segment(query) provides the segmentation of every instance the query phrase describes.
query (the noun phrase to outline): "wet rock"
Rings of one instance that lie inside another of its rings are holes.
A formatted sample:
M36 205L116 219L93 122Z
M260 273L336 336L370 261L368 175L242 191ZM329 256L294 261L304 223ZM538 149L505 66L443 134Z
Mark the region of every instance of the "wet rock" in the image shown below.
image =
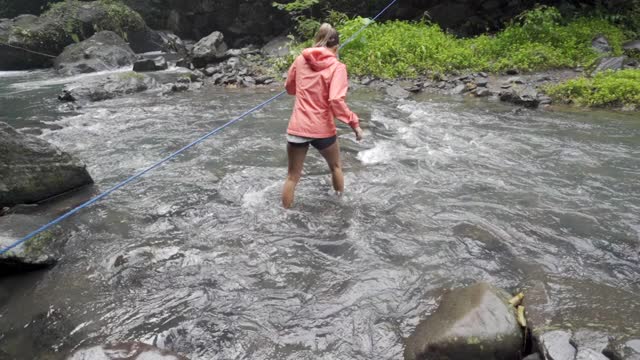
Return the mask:
M178 82L180 83L174 84L172 85L171 90L173 92L181 92L189 90L189 85L188 83L184 83Z
M0 122L0 207L24 203L34 203L69 191L93 182L84 164L45 141L33 136L23 135L7 124Z
M489 82L487 78L479 78L475 80L475 84L479 87L487 87L487 86Z
M44 255L36 257L20 252L16 253L11 253L8 255L0 255L0 278L13 275L48 269L56 265L57 259L51 256ZM0 247L3 248L12 244L8 242L0 241Z
M103 31L97 33L90 38L79 43L67 46L63 52L54 60L54 66L59 73L66 76L84 73L89 73L114 69L133 64L135 60L135 55L133 51L122 38L115 33L110 31Z
M609 337L604 333L594 331L586 330L577 330L573 336L570 341L575 348L579 350L586 349L590 349L598 353L602 353L605 348L609 345Z
M531 86L516 85L508 89L504 90L500 93L500 101L510 102L517 105L521 105L530 108L535 108L539 105L538 94L537 90Z
M263 46L261 50L264 55L274 57L283 57L288 55L290 51L290 48L292 40L288 37L284 36L280 36L273 39Z
M188 59L184 58L183 58L176 60L176 66L179 67L190 69L191 67L191 63Z
M205 69L203 73L207 76L210 77L219 72L220 71L219 68L211 66Z
M615 341L611 342L607 348L603 352L603 354L612 360L640 360L640 339L635 339L633 340L629 340L625 342Z
M592 46L597 52L604 53L609 53L613 50L612 49L608 40L605 36L601 35L598 36L592 40Z
M419 324L415 332L407 339L404 354L405 360L430 359L484 359L488 360L497 359L514 359L519 358L523 343L522 332L516 320L514 308L508 303L508 294L486 283L479 283L469 287L454 290L444 295L438 309L426 319Z
M106 345L80 350L71 355L70 360L127 360L131 359L146 360L188 360L187 358L176 353L154 347L146 344L138 343L123 343L121 344L114 344Z
M528 355L527 357L523 358L523 360L544 360L539 353L535 353L535 354Z
M458 85L451 90L450 93L453 95L458 95L463 94L468 91L466 85L462 84L460 85Z
M630 56L639 56L640 54L640 40L636 40L634 41L630 41L626 43L623 44L623 48L625 52L626 53Z
M224 35L220 32L216 31L197 42L191 52L193 65L200 68L205 66L210 63L218 62L225 58L225 54L228 48L224 40Z
M591 349L579 349L576 355L575 360L609 360L608 358L601 353L595 351Z
M133 71L138 72L148 72L159 71L168 69L168 64L164 57L158 57L153 59L142 59L135 62L133 67Z
M523 79L520 77L511 77L507 79L506 83L513 84L523 84L525 83Z
M267 85L273 82L274 81L273 77L264 75L256 78L256 84L261 85L259 84L263 84Z
M488 74L484 72L480 72L478 75L481 77L486 78L488 78Z
M411 96L411 93L407 91L398 85L393 85L385 89L386 94L390 96L391 97L399 99L405 99Z
M594 74L608 70L612 70L615 71L623 69L627 58L626 56L621 56L617 57L607 57L600 60L596 68L593 73Z
M485 88L479 88L475 90L474 95L478 97L487 97L492 95L492 93L489 89Z
M560 330L548 332L540 336L539 340L541 349L546 360L574 360L576 354L576 350L570 342L571 334L568 332Z
M538 99L540 103L540 105L547 105L552 103L552 99L549 97L548 96L539 94L538 97Z
M146 75L134 72L114 74L105 77L82 81L65 86L63 93L59 98L68 99L73 99L70 101L99 101L106 100L155 88L159 86L155 80Z

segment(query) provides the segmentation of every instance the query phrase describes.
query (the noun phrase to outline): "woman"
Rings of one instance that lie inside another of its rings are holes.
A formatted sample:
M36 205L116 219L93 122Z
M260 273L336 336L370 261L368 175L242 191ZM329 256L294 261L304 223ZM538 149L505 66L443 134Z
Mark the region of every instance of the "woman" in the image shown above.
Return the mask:
M283 189L282 201L284 208L289 208L293 205L295 188L300 179L306 154L310 144L317 149L327 162L331 170L333 187L336 192L340 194L344 191L344 182L337 139L337 133L334 117L347 124L354 130L358 142L363 136L358 116L350 110L345 102L348 85L346 66L337 59L339 43L339 34L330 24L323 24L316 35L314 47L305 50L294 62L289 70L286 85L287 94L296 96L295 106L287 129L288 176Z

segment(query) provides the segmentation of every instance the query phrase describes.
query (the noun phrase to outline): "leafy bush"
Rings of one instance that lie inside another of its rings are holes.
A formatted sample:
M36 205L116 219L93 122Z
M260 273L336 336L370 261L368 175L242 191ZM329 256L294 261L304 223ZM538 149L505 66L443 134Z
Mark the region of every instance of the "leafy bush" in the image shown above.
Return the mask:
M381 77L410 77L430 71L447 72L466 70L477 71L501 71L512 68L524 71L540 70L563 67L590 66L599 56L590 46L594 35L603 34L608 38L616 54L620 54L624 36L621 30L605 20L597 18L577 18L567 24L562 24L558 11L551 7L539 7L518 17L502 31L493 36L483 35L474 38L462 39L446 33L438 25L425 22L410 23L399 21L373 24L363 32L357 40L346 46L341 55L351 72L358 75L370 74ZM345 39L363 25L366 19L354 18L339 28Z
M615 72L609 71L596 74L593 78L581 78L570 80L561 84L551 86L546 89L547 93L557 100L574 103L583 106L599 107L629 105L640 106L640 70L631 69Z

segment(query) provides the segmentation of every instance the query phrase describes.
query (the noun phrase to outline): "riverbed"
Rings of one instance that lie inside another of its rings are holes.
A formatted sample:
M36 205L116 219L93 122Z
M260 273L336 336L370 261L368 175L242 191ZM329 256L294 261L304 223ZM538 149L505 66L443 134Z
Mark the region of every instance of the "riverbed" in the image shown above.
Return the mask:
M194 359L400 359L404 339L435 306L443 290L484 280L514 292L538 280L548 285L553 326L596 329L621 337L640 337L640 114L561 109L514 112L513 107L490 100L420 94L406 100L391 99L376 90L360 88L350 92L349 103L364 120L366 139L359 144L345 126L339 130L347 189L341 198L332 193L327 167L316 151L310 151L293 210L281 209L279 195L286 172L285 131L293 100L284 97L62 224L57 244L64 256L52 270L0 280L0 350L17 359L64 359L77 348L110 342L141 341L181 353ZM277 93L278 88L227 89L212 87L165 96L155 91L92 104L75 111L61 109L55 97L64 83L46 71L0 73L0 120L51 142L85 162L96 183L93 193L107 188ZM54 205L42 216L52 218L63 210Z

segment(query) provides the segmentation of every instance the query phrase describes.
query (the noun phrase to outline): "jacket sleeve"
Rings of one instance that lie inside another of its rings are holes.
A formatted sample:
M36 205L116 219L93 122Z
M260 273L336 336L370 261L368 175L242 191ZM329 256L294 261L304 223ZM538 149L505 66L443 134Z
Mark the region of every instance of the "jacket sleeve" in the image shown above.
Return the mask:
M288 73L285 85L286 90L289 95L296 95L296 73L297 59L295 60L291 66L288 72Z
M348 79L346 67L344 64L339 64L335 70L330 84L329 93L329 101L332 112L337 119L347 124L354 129L359 126L359 116L350 110L345 101L346 96L348 89Z

